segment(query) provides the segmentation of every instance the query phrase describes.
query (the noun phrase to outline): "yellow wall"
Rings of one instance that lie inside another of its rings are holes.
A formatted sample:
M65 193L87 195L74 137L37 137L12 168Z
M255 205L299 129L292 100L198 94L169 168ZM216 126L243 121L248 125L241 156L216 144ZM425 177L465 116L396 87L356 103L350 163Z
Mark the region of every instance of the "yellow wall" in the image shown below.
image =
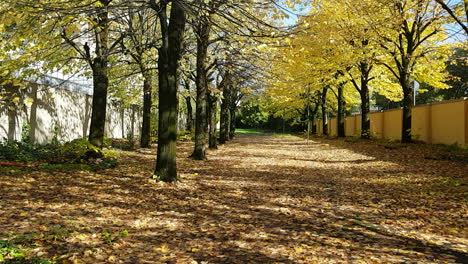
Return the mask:
M431 118L432 124L432 143L441 144L454 144L465 145L466 132L465 130L466 126L465 123L467 118L465 106L467 100L461 101L445 103L433 104L432 107L432 114Z
M323 133L322 124L322 120L318 120L317 123L317 134L322 135Z
M427 142L432 142L432 136L431 117L432 105L425 105L421 106L417 106L412 108L412 126L411 130L412 138L415 140Z
M337 136L337 118L333 118L329 119L329 135L332 136Z
M356 136L360 136L361 134L361 119L362 121L361 115L357 115L355 116L355 120L354 135Z
M384 114L383 112L374 112L369 114L370 122L370 126L371 136L377 138L383 138L384 134L383 135L384 122L384 118L383 120Z
M345 118L345 136L355 136L355 116L348 116L346 117Z
M429 143L442 144L449 144L468 145L468 98L459 100L442 102L430 105L417 106L412 108L412 135L413 139ZM394 140L401 140L402 118L402 109L395 109L379 112L374 112L369 114L371 123L371 134L373 137ZM359 136L361 125L361 115L353 115L345 117L345 136ZM337 119L333 118L329 120L329 129L330 135L337 136ZM321 119L317 123L319 134L322 134L321 125Z
M396 140L400 140L401 138L402 122L402 110L400 109L396 109L392 110L384 111L384 137L385 139Z

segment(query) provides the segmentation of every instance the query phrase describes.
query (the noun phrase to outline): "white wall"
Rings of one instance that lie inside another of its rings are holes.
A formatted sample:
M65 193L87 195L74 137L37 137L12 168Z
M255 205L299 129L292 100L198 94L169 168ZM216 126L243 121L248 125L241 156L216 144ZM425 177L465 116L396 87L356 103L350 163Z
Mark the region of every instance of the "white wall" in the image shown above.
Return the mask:
M20 101L14 108L10 108L3 101L0 105L0 139L6 138L12 140L20 140L22 127L25 123L31 124L31 135L35 142L42 144L50 142L54 135L55 128L57 128L57 133L59 141L63 142L72 140L78 138L86 138L88 134L91 114L91 108L92 96L87 94L75 92L58 88L53 88L42 85L32 84L20 92ZM126 137L131 133L135 136L140 135L141 123L141 112L137 109L122 109L118 101L108 99L106 126L106 133L109 138L121 138ZM32 97L32 101L27 100Z

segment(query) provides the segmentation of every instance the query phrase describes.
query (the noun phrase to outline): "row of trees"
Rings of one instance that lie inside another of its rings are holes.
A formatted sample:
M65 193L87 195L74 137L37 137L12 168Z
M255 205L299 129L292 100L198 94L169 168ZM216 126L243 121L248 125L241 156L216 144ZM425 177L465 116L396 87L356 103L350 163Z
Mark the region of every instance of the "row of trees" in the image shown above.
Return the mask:
M21 80L47 72L57 71L88 76L93 80L93 97L89 141L96 146L102 146L108 96L118 97L129 104L141 101L143 112L141 146L146 147L150 145L151 109L158 108L158 150L155 174L161 181L177 181L176 149L178 106L178 98L183 95L187 103L187 129L195 129L195 144L192 158L201 160L206 159L205 148L217 146L216 117L220 111L220 142L224 143L233 136L236 108L246 89L258 89L267 86L268 108L285 117L291 117L300 113L303 120L312 120L319 111L324 121L330 104L336 105L340 136L344 135L344 110L355 102L360 102L363 116L362 137L369 138L369 91L375 90L389 98L403 101L404 114L402 137L403 141L411 141L411 80L417 80L437 88L447 88L445 65L452 51L452 43L447 42L446 24L454 20L464 26L466 6L459 2L453 5L444 1L424 0L368 0L290 1L252 0L248 1L220 0L90 0L76 1L54 0L20 0L0 3L0 74L0 85L5 86L21 86ZM287 7L294 7L297 3L311 8L309 14L301 18L297 26L280 28L278 21L286 17ZM196 118L193 122L192 93L194 93Z
M394 101L400 101L403 108L403 127L401 137L403 142L411 142L411 111L414 80L433 88L445 89L451 87L446 83L452 77L446 72L447 64L452 63L454 47L465 48L466 42L457 43L446 26L455 21L465 28L467 3L426 0L328 0L314 2L309 14L301 18L291 37L280 43L275 43L265 48L276 55L276 61L271 68L271 80L267 92L269 96L270 110L282 115L313 122L317 113L321 112L323 122L327 123L327 113L333 108L338 120L338 136L344 136L344 117L345 109L360 103L362 117L361 138L370 138L370 122L368 114L370 110L370 93L376 92ZM327 134L326 125L322 133ZM464 40L467 33L462 33Z
M53 0L20 0L0 3L0 58L1 86L20 86L22 80L48 72L60 71L68 74L83 75L93 79L92 114L88 140L99 148L103 143L107 100L109 96L118 97L130 104L136 102L135 94L142 94L143 113L141 147L150 146L151 110L158 107L158 144L155 174L160 181L177 181L176 149L179 87L185 87L188 115L188 129L195 127L195 145L192 157L201 160L206 159L205 145L215 148L217 143L216 120L219 100L221 121L220 142L224 143L234 136L234 112L245 89L255 85L263 60L256 47L258 40L266 35L271 36L280 31L272 19L284 16L279 4L273 1L193 0L189 1L175 0L93 0L75 1ZM196 92L196 116L194 125L192 118L191 91L194 84ZM155 87L158 91L154 97Z

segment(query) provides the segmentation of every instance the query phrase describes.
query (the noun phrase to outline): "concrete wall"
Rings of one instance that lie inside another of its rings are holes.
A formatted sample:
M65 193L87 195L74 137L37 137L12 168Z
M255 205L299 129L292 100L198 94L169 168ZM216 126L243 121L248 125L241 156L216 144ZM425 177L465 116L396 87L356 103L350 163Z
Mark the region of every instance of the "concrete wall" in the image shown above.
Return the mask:
M332 136L337 136L338 128L338 121L335 117L334 119L330 119L328 123L328 127L329 135Z
M356 117L354 116L346 116L345 119L345 136L355 136L356 130L356 125L355 127L356 120L355 122Z
M431 143L454 144L467 145L467 133L466 126L468 114L467 112L468 106L468 100L449 103L441 103L432 105L431 113L432 112L430 121L432 125L432 136Z
M448 101L427 105L416 106L412 108L412 136L414 140L437 144L455 144L463 146L468 146L468 98L458 100ZM402 109L394 109L390 110L370 113L370 117L371 135L376 138L382 138L392 140L401 140L402 116ZM359 136L361 128L361 115L345 116L345 136ZM337 135L336 118L329 119L329 131L332 136ZM316 123L321 124L320 119ZM320 135L322 130L318 130Z
M374 112L369 114L370 124L371 136L377 138L383 138L384 136L384 113L382 112Z
M63 142L72 140L78 138L84 138L88 136L91 113L91 107L92 99L91 95L84 94L58 88L53 88L42 85L32 84L25 89L19 92L20 101L14 107L10 107L5 103L0 104L0 139L5 138L11 140L21 140L21 132L23 124L30 124L31 129L30 134L32 139L36 142L41 144L50 142L55 134L55 128L59 141ZM106 127L105 127L106 135L111 138L121 138L126 137L130 134L136 136L140 134L141 124L141 111L135 108L131 109L127 109L122 108L119 102L111 99L108 100ZM28 101L29 97L34 100Z

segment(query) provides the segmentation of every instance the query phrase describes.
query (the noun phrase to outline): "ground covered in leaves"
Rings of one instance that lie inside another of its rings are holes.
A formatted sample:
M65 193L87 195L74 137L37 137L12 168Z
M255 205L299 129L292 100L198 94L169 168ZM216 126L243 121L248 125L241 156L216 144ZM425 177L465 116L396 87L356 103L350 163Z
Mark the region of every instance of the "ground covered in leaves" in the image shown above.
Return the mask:
M10 259L15 254L23 255L33 263L96 263L466 263L468 255L467 186L468 163L463 160L447 158L430 146L421 144L405 145L361 141L314 139L307 144L306 140L291 136L242 136L210 153L208 161L195 161L188 158L191 148L191 143L181 143L178 163L182 182L177 184L149 183L155 160L154 151L121 152L120 167L96 172L83 171L29 172L25 174L0 175L0 246L6 263L18 263Z

